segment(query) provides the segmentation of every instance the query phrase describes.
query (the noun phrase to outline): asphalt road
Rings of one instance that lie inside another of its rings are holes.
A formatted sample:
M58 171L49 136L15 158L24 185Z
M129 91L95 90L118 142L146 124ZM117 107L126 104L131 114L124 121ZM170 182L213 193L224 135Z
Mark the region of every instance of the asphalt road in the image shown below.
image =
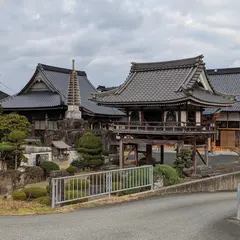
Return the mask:
M170 197L154 198L131 202L113 206L108 206L91 209L85 209L71 213L54 215L19 217L0 217L0 240L64 240L68 239L75 240L240 240L240 225L229 222L224 218L236 215L236 193L219 193L217 194L199 194Z
M209 154L209 165L221 164L233 162L237 160L238 158L238 156L234 155L215 155ZM164 156L164 160L165 164L172 165L176 157L176 153L168 152L167 153L165 152ZM153 157L157 160L155 161L160 161L160 153L157 153L153 152ZM203 165L203 163L198 155L197 157L196 155L197 163L197 164L202 165ZM141 155L140 157L142 157Z

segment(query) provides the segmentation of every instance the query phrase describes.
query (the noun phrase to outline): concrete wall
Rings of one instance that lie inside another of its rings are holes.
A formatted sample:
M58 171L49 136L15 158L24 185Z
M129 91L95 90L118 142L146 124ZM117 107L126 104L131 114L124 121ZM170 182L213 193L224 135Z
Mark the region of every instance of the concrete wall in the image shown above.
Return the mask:
M212 177L193 181L176 185L162 188L155 190L155 194L158 195L178 194L187 193L208 192L230 191L236 191L237 189L238 183L240 183L240 171L232 173L231 173Z

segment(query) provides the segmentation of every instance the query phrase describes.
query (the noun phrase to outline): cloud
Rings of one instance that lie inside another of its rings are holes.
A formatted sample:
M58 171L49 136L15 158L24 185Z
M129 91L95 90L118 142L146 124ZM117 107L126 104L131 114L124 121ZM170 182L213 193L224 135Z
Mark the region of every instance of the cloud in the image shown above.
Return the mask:
M173 0L140 0L136 1L130 0L103 0L99 1L93 0L54 0L50 1L46 0L39 1L35 0L0 0L1 13L0 18L0 33L1 37L0 46L0 81L16 92L20 90L30 78L38 62L61 67L71 67L71 59L75 57L77 69L86 71L91 82L96 86L100 84L109 86L121 84L127 77L131 61L161 61L194 56L200 54L204 54L207 67L212 68L240 66L240 24L238 20L240 5L238 0L225 1L221 0L183 0L179 1ZM9 89L5 89L0 85L3 90L10 93Z

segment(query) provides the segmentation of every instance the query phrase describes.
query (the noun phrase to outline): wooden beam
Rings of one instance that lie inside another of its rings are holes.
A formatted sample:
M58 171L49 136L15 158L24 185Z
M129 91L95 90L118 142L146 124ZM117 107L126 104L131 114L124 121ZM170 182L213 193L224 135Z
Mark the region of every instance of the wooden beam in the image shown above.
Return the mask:
M122 138L119 143L119 165L120 169L124 168L124 144L122 140Z
M180 144L184 144L184 141L182 140L162 140L146 139L122 139L122 141L126 144L141 144L158 145L171 145Z

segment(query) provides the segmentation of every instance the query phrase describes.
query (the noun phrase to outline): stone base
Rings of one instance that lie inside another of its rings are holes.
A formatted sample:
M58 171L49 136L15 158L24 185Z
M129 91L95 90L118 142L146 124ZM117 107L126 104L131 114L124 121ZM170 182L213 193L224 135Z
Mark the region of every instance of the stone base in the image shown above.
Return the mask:
M79 111L69 111L69 109L66 113L65 118L70 119L82 119L82 115L81 111L77 110Z

